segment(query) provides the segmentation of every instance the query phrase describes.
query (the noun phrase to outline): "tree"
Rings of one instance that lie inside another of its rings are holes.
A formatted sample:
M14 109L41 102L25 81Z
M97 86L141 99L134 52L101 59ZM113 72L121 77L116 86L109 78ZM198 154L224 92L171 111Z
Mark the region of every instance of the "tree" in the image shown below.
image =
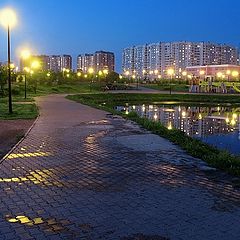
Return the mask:
M4 86L5 86L7 82L7 78L8 74L7 72L7 68L3 66L1 66L0 69L0 93L3 97L4 93Z
M119 74L115 72L110 72L106 77L106 82L107 84L111 83L118 82L119 78Z

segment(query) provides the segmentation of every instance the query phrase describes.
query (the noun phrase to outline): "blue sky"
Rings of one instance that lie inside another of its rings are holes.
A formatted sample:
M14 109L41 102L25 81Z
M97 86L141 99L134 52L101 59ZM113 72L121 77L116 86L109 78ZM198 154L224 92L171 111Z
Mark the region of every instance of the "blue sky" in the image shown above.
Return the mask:
M74 58L74 63L77 55L81 53L94 52L97 50L106 50L113 51L116 55L116 60L117 70L120 70L121 62L121 53L123 48L133 45L149 43L161 41L176 41L180 40L201 41L210 41L222 43L228 43L238 46L240 45L240 13L239 15L240 4L240 0L173 0L169 1L165 0L93 0L89 1L85 0L0 0L0 8L7 6L13 7L17 12L19 20L18 26L14 29L12 37L14 58L17 59L17 49L28 44L36 53L43 54L71 54ZM0 31L0 61L6 60L6 33L2 28Z

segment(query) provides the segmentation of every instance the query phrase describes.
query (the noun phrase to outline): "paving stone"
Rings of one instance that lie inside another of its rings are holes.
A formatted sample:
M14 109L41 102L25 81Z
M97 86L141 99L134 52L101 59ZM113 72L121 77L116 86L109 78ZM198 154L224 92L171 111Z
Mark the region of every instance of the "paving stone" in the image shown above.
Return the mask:
M207 165L198 159L188 156L184 151L165 140L146 131L130 121L125 120L119 117L115 118L110 116L105 112L66 100L63 95L38 98L41 114L36 124L29 134L13 152L0 166L0 240L12 239L76 239L107 240L136 239L140 240L161 239L179 240L184 239L206 239L211 240L240 239L239 221L240 215L240 189L235 187L234 182L238 181L219 171L211 171Z

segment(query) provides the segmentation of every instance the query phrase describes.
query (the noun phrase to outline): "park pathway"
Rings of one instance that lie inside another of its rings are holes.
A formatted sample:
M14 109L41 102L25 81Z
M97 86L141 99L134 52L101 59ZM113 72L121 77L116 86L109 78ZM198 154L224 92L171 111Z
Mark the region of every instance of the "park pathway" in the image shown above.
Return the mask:
M240 239L240 183L238 179L231 178L220 172L208 167L202 162L189 156L183 151L165 140L142 129L135 124L104 112L65 99L64 96L54 96L42 97L37 100L41 114L35 125L28 135L0 165L0 240L40 239L130 240L236 240Z

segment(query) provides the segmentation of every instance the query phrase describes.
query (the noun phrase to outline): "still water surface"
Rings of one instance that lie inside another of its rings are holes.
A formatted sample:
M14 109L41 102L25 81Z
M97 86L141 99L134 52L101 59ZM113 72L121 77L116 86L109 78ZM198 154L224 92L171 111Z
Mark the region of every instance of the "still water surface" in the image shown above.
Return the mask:
M159 105L144 105L120 106L116 107L117 110L124 112L127 114L134 111L141 117L145 117L154 121L159 121L169 129L175 128L184 132L188 135L202 140L204 142L210 144L219 148L227 150L234 154L240 155L240 108L236 108L229 106L215 106L211 107L201 106L182 106L167 104L161 104Z

